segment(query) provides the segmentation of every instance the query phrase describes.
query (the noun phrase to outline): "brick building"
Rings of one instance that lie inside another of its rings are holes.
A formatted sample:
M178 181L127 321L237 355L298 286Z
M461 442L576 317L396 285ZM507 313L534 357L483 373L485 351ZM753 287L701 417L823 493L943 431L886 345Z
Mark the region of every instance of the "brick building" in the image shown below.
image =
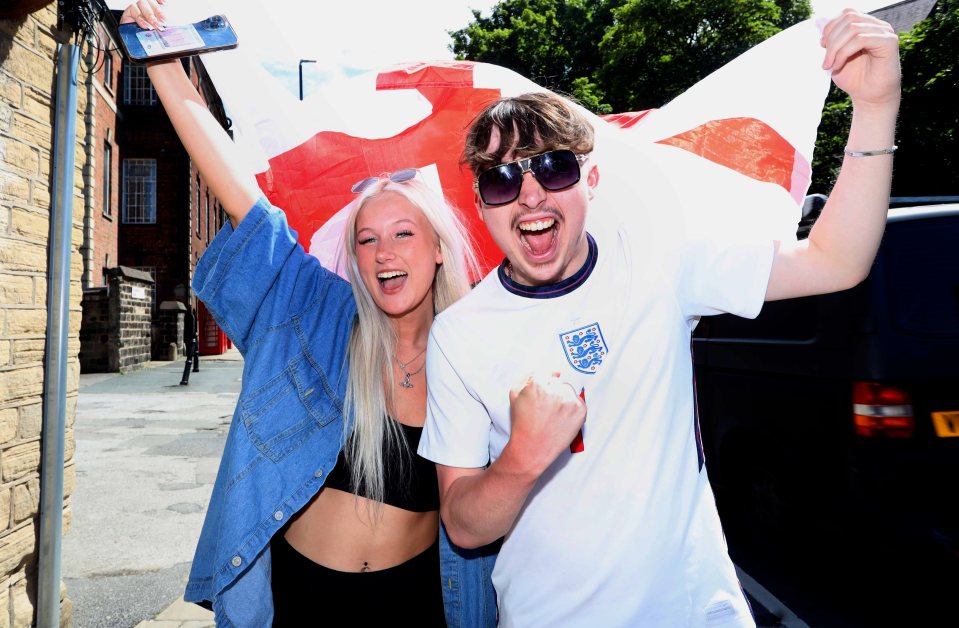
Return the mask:
M189 287L196 264L225 218L222 208L199 174L176 135L150 83L143 66L129 65L124 67L118 139L121 149L120 230L119 263L151 274L155 281L154 313L162 302L189 299L185 290ZM216 117L227 128L228 122L222 104L201 64L193 57L183 61L188 73ZM164 347L155 347L155 357L162 357Z
M80 363L84 372L127 371L153 359L173 359L185 353L181 319L186 308L197 305L188 290L197 262L226 216L185 152L151 85L144 66L123 63L108 35L101 31L100 51L87 54L88 66L96 69L87 79L88 101L87 117L93 121L85 141L86 175L83 260L84 322L81 331ZM182 62L217 119L227 128L228 117L200 62L191 57ZM148 275L153 283L147 290L151 323L144 331L139 322L138 303L125 297L138 292L125 281L133 276L131 269ZM206 353L222 353L226 346L225 338L200 305L203 332L207 332Z
M118 249L119 165L116 127L118 118L117 91L120 85L121 58L114 43L104 29L98 28L96 39L97 45L87 47L80 78L81 86L87 97L84 113L85 135L77 141L83 145L84 161L84 236L80 251L83 269L81 280L83 289L106 285L107 279L106 270L118 265Z

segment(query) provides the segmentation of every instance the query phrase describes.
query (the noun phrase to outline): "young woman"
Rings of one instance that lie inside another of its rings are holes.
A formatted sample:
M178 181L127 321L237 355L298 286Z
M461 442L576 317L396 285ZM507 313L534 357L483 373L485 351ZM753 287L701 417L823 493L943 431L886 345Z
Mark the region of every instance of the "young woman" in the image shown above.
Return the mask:
M476 265L457 214L410 169L363 180L353 188L360 195L345 231L350 284L325 269L299 246L281 211L269 205L253 178L235 158L231 141L208 112L179 61L150 64L148 74L184 146L229 215L230 223L219 233L196 268L194 290L245 357L243 384L197 549L185 598L212 607L220 626L312 625L329 619L334 602L357 625L406 624L421 626L482 626L495 624L495 608L489 576L494 556L480 553L472 557L450 546L440 530L435 465L415 455L426 407L425 354L432 317L468 291L470 272ZM152 0L141 0L126 9L121 19L150 29L162 26L162 9Z

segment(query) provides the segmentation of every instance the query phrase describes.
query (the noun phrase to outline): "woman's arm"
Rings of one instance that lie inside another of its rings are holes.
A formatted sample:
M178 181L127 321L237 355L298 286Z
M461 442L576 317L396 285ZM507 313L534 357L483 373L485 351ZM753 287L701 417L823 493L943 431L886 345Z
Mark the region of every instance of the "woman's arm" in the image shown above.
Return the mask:
M148 75L181 141L209 187L211 188L235 227L239 224L262 193L253 174L238 152L231 139L210 112L178 60L171 60L148 64ZM140 0L126 8L119 23L135 22L143 28L162 28L164 18L158 3L163 5L163 0Z

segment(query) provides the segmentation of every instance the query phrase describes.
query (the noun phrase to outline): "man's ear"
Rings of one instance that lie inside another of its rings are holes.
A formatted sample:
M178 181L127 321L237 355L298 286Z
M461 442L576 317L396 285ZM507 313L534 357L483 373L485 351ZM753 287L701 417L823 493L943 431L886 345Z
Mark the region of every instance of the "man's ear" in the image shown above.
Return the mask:
M596 187L598 186L600 179L600 174L597 165L591 165L587 175L587 184L589 192L589 198L593 199Z
M483 205L482 200L477 190L474 187L474 204L476 208L479 217L481 221L485 224L485 219L483 211Z

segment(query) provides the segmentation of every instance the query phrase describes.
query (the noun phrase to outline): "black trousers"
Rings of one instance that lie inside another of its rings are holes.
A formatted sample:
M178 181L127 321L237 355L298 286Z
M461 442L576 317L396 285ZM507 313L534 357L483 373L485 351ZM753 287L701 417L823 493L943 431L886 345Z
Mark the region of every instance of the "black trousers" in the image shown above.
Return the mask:
M182 377L181 378L181 384L188 384L190 376L190 372L199 372L199 353L197 340L195 339L188 341L186 349L186 360Z
M276 534L271 544L272 562L272 587L274 607L274 628L298 627L329 624L332 614L347 618L346 624L353 627L408 626L446 628L442 597L438 541L425 551L406 562L388 569L366 572L343 572L330 569L316 563L299 553L288 543L281 532Z

